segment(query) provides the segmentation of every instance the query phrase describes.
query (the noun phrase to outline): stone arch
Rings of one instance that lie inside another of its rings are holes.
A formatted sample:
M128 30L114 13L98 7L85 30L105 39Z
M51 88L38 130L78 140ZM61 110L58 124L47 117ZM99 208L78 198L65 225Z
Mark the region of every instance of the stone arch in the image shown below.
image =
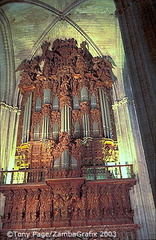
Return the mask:
M2 86L1 84L2 93L0 94L1 98L0 100L1 118L1 129L3 129L3 136L1 139L1 155L2 163L1 167L4 169L12 168L14 163L13 158L11 161L11 156L13 157L15 153L16 139L17 126L18 120L18 116L20 112L18 108L17 106L16 108L17 100L17 94L16 96L17 90L17 85L15 79L15 75L14 70L15 70L13 57L14 55L13 49L11 32L9 22L3 10L0 10L0 23L1 31L0 29L1 38L1 42L3 50L1 56L1 66L3 70L3 81L1 81Z

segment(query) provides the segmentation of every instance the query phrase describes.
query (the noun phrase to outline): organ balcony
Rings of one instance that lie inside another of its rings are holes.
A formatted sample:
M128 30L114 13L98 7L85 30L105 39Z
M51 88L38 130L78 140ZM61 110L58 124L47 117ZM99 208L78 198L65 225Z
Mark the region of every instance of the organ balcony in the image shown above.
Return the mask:
M134 180L135 176L133 170L133 166L132 164L128 164L126 165L122 165L96 166L92 166L88 167L84 166L80 169L74 169L70 170L70 169L55 170L46 168L36 169L27 169L15 170L5 171L1 170L0 173L0 181L1 185L14 184L20 184L39 183L46 182L47 179L68 178L79 178L81 177L89 181L97 180L98 181L102 180L103 181L110 181L131 180L129 179Z
M111 229L116 232L119 240L127 239L136 240L138 226L133 223L133 211L131 207L129 190L135 185L135 178L132 164L121 165L119 161L119 153L112 103L113 67L107 56L92 57L84 41L78 48L76 40L72 39L65 40L57 39L49 50L50 43L44 42L42 46L42 55L32 59L23 61L17 70L21 71L21 80L18 88L23 96L21 106L21 115L19 121L19 125L15 158L14 170L1 170L0 175L1 191L6 199L3 221L3 233L9 229L26 229L30 231L34 228L41 229L46 228L50 230L54 227L59 233L64 228L71 231L70 227L87 232L91 225L92 230L98 232L107 225L107 230Z

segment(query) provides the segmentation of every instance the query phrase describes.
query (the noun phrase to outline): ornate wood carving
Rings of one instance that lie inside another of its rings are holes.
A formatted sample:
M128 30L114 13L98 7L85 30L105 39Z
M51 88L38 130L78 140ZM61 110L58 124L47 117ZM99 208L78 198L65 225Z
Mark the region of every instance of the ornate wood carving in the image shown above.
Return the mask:
M40 208L39 198L41 190L36 188L30 188L32 189L27 189L26 204L26 211L25 224L25 228L36 227L37 227L37 223L39 220L40 210L39 212Z
M112 158L116 161L115 153L117 153L117 143L112 139L103 138L103 132L101 106L101 101L106 101L106 98L100 99L99 92L99 87L105 93L111 113L111 121L114 122L111 107L111 95L110 91L113 83L112 77L112 70L113 66L107 57L92 57L88 50L86 42L82 42L79 48L76 40L72 38L67 40L56 39L53 43L52 49L50 43L45 41L42 45L42 55L29 60L24 60L18 68L21 72L21 79L19 88L23 95L18 141L19 146L15 157L19 160L22 155L27 162L26 167L30 167L30 172L25 172L33 184L28 183L24 185L5 188L4 193L6 197L5 214L3 218L3 229L18 229L64 227L113 225L114 226L122 224L133 224L133 212L130 205L129 194L130 187L134 185L134 181L117 181L113 179L89 181L82 177L86 165L94 178L94 170L93 166L99 166L97 171L101 171L100 167ZM29 114L31 114L30 129L30 141L22 144L20 143L22 136L22 127L24 120L24 107L32 91L32 107ZM70 107L71 117L71 121L64 117L61 110L66 105ZM71 123L70 129L72 133L60 132L61 120L66 125ZM88 137L82 137L84 131L83 127L85 120L91 135ZM95 121L98 124L99 134L95 139L93 135L93 125ZM78 102L75 111L73 108L73 97L78 96ZM43 134L42 129L50 131L46 139L42 139ZM96 103L94 108L91 103L91 97L93 93L95 95ZM68 167L63 167L62 160L69 161ZM82 89L84 86L87 90L86 96L82 96ZM34 141L34 130L37 131L38 140ZM75 133L80 128L79 136L76 140ZM53 139L54 134L58 134L58 138ZM67 159L63 159L65 153L67 153ZM107 171L103 173L110 176L110 173ZM76 130L75 127L77 121L79 124ZM43 177L44 172L44 182L40 183ZM54 127L57 122L58 130ZM48 89L51 91L44 91ZM58 97L58 104L56 97ZM38 105L36 109L36 102Z
M97 88L96 83L99 85L99 81L103 82L103 86L110 88L113 82L111 79L111 73L112 65L106 57L97 57L93 58L86 47L86 43L82 42L79 49L76 44L76 46L71 48L72 39L66 40L65 41L57 39L56 43L54 41L52 50L49 50L50 43L46 42L45 41L41 47L42 49L42 56L38 56L31 60L24 60L21 64L17 69L17 71L22 71L21 76L20 89L25 86L31 85L35 90L35 91L38 96L41 94L43 87L53 89L53 92L57 94L58 89L60 94L64 96L68 96L72 91L76 93L77 90L80 90L83 85L85 86L92 92ZM31 91L32 89L27 88L26 91ZM54 48L55 44L58 44L58 46ZM66 45L61 43L66 42ZM109 84L106 82L109 81Z
M53 210L54 212L53 205L53 199L54 199L53 195L53 191L47 187L45 187L41 189L40 200L39 223L39 227L50 227L52 223L52 222L54 219L54 215Z
M6 202L5 207L4 214L2 218L3 228L6 229L4 228L9 229L11 226L11 221L12 223L11 217L13 206L12 201L13 195L14 195L12 190L7 190L9 191L2 191L2 192L6 198L5 200Z
M77 41L74 38L66 40L57 39L53 44L52 48L50 50L50 43L45 41L41 47L42 51L42 55L36 57L31 60L24 60L18 68L17 71L21 71L21 81L19 86L23 94L22 111L19 128L18 145L20 142L23 122L24 106L31 91L33 91L33 104L31 114L30 141L34 141L34 130L37 122L39 125L39 139L42 140L43 122L44 116L49 116L50 121L49 132L49 140L52 140L53 123L57 123L60 131L61 121L61 109L65 104L71 108L72 118L72 135L70 139L70 143L72 146L75 132L75 124L77 120L80 125L80 137L83 133L82 129L83 127L82 120L84 113L89 114L91 135L93 138L93 124L95 120L98 123L99 137L102 137L103 133L101 118L100 99L99 101L98 87L102 88L110 100L110 92L113 82L111 76L113 67L108 57L92 57L88 50L86 42L82 42L78 48ZM60 156L60 155L63 150L59 139L56 144L54 151L51 151L51 159L55 159ZM45 104L44 101L44 89L49 89L51 93L51 103ZM81 88L86 87L88 91L88 102L81 101ZM79 110L73 110L72 99L77 94L79 101ZM91 96L94 92L98 106L94 109L91 109L90 102ZM42 162L47 162L43 159L44 153L38 156L38 166L36 160L34 166L40 167ZM41 100L41 111L36 113L36 101L39 96ZM58 96L59 103L58 104L58 110L53 109L53 100L55 96ZM114 125L113 114L111 110L111 118L112 123ZM115 127L113 126L114 135L115 137ZM110 109L111 109L111 104L109 101ZM36 157L32 156L34 160L37 156ZM50 159L49 155L48 159Z
M5 215L3 219L3 226L5 229L20 228L27 228L59 226L79 226L79 224L83 224L83 226L88 226L92 225L96 226L102 224L133 224L133 212L130 205L129 191L135 182L105 182L84 182L84 178L73 178L71 179L59 179L47 180L47 185L35 187L24 186L24 188L16 188L11 191L6 189L4 191L6 198Z

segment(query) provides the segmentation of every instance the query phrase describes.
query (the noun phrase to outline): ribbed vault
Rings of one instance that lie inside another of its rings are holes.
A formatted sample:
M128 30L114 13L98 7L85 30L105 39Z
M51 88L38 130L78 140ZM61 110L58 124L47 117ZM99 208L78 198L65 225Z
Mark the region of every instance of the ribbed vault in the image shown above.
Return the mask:
M115 48L117 41L116 34L117 20L115 16L115 7L113 1L99 1L96 4L93 0L87 1L83 0L75 1L66 1L58 4L58 1L33 1L29 0L19 1L7 1L3 0L0 4L5 11L5 13L10 23L13 37L13 41L15 50L15 62L17 67L20 62L24 57L31 58L38 50L43 40L45 40L48 38L51 40L55 40L56 38L68 35L66 32L66 29L71 32L71 37L76 34L80 40L86 40L94 55L103 55L108 54L112 55L112 51L116 57ZM100 27L102 31L104 27L105 29L103 37L103 44L100 39L101 35ZM109 47L105 42L105 38L108 43L112 42ZM38 20L40 19L37 26L35 26L36 19ZM17 15L18 11L21 11L21 15ZM111 23L113 29L108 27ZM27 40L27 46L24 48L25 43ZM107 18L107 22L102 20ZM110 40L110 35L108 38L108 34L112 35ZM20 36L20 41L16 38ZM62 27L60 32L60 23ZM64 32L62 35L62 28ZM103 25L104 23L105 27Z

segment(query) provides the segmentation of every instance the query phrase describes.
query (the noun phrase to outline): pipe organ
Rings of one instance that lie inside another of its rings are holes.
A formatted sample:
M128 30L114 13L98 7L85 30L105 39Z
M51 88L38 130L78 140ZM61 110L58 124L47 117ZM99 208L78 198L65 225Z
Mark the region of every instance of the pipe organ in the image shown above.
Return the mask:
M22 183L26 183L18 188L18 184L11 187L11 190L5 189L6 200L5 215L3 218L3 229L15 229L47 228L56 227L59 233L62 227L69 227L74 226L81 230L80 226L84 226L85 232L91 225L95 231L99 231L97 225L101 227L108 225L108 229L113 229L118 232L118 240L126 239L135 240L136 232L136 227L133 223L133 213L131 209L129 195L129 190L134 184L134 179L123 181L121 168L115 164L119 164L118 155L118 147L114 120L112 108L111 91L113 82L112 75L112 65L107 57L93 57L86 46L86 42L82 42L79 48L76 40L72 38L67 40L56 39L50 49L50 43L45 41L41 46L42 52L42 56L37 56L30 60L24 60L17 70L21 71L21 80L19 86L20 91L23 96L21 107L21 113L19 124L15 168L19 170L14 173L14 177L18 175L22 171L24 178ZM10 207L14 201L13 209ZM12 178L12 184L16 180ZM114 168L110 167L111 163ZM25 171L21 170L25 167Z
M24 110L23 128L22 129L22 143L28 142L29 141L30 129L31 114L32 102L32 93L31 93L26 102Z
M41 47L42 49L42 55L34 58L30 60L26 60L16 69L21 71L21 81L19 85L20 90L23 95L22 110L22 114L20 120L18 139L18 145L24 144L31 145L31 150L40 148L45 149L48 143L51 152L46 157L46 161L44 160L45 154L38 155L37 153L32 154L37 157L29 161L31 168L41 167L54 166L56 160L55 153L59 145L60 149L57 155L63 156L64 146L61 139L68 137L68 145L65 146L68 150L70 157L74 157L77 154L73 152L72 145L75 144L78 138L83 143L84 137L88 143L88 138L91 139L90 144L90 149L85 145L81 144L82 152L84 152L81 157L77 159L79 167L90 164L95 165L104 165L108 163L105 160L105 151L104 147L97 151L95 145L101 145L101 140L105 139L109 139L111 148L114 143L115 151L117 151L116 133L112 108L111 95L111 91L113 82L112 77L112 65L106 57L92 57L83 41L79 48L75 39L64 40L58 39L53 42L52 50L49 50L49 42L44 42ZM89 155L85 157L87 151ZM115 163L119 160L116 158ZM41 159L38 162L37 158Z

